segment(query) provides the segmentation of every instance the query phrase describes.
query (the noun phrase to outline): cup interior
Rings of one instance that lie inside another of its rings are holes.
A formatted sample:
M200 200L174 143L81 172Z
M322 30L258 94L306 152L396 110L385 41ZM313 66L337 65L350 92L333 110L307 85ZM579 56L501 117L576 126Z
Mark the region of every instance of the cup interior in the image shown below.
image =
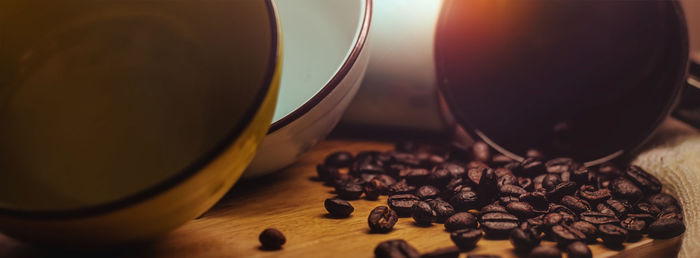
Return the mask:
M104 205L144 194L197 171L233 141L251 119L267 89L267 77L275 59L276 40L267 4L263 1L215 1L202 5L195 1L99 1L44 2L41 8L32 1L0 3L0 34L4 35L0 49L0 179L0 209L23 212L42 212L65 211Z
M283 36L283 62L279 96L272 123L276 123L294 112L308 102L324 88L338 72L357 42L366 7L364 0L344 0L340 1L316 0L276 0Z

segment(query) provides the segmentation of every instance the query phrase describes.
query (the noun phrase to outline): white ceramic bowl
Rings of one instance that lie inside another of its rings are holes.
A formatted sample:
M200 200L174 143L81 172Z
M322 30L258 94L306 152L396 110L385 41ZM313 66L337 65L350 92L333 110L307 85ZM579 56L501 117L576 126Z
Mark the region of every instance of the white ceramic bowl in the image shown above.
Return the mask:
M276 0L283 36L283 68L278 102L271 127L251 165L245 173L243 177L253 177L263 175L280 169L295 162L300 155L328 135L338 122L360 86L368 64L368 53L366 45L372 13L372 0Z

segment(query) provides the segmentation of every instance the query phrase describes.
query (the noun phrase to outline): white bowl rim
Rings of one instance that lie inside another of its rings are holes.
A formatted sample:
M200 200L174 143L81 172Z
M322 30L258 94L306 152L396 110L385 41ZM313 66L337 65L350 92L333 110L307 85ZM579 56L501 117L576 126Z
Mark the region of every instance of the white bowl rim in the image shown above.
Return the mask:
M339 69L329 81L316 93L303 104L288 114L271 124L268 134L271 134L296 120L308 112L319 103L339 85L354 65L363 49L366 44L368 34L371 22L373 0L364 0L365 6L362 22L358 35L355 40L353 47L348 56Z

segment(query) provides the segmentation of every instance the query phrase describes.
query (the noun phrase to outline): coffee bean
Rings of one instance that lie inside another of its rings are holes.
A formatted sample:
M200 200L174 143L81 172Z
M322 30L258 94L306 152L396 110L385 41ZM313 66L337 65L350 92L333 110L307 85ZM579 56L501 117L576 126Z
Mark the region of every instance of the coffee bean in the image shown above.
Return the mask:
M491 156L490 147L485 143L480 141L476 141L470 148L471 160L487 163L491 161Z
M427 201L428 203L435 212L435 217L436 221L441 223L445 221L446 219L455 214L455 210L454 209L449 203L439 199L435 199L433 200L429 200Z
M620 226L626 230L628 231L629 237L628 241L636 241L640 239L641 239L643 233L646 228L646 223L647 222L642 219L631 217L629 217L621 221Z
M507 213L507 211L504 206L494 203L485 206L481 208L480 213L482 215L487 213L498 212L503 213Z
M631 202L635 202L642 198L643 192L635 184L628 180L621 177L617 177L610 183L610 187L612 194L615 198L627 200Z
M324 201L324 205L326 209L332 216L339 217L348 217L354 210L353 206L348 202L344 200L336 198L330 198L332 199L327 199Z
M598 233L597 227L590 223L585 221L576 221L571 224L571 227L577 230L582 233L586 236L586 242L591 243L595 242L597 237L597 233Z
M627 218L632 218L641 220L645 221L646 225L648 225L652 223L656 220L658 218L649 214L640 213L642 214L634 213L629 213L628 215L627 213Z
M552 203L550 203L549 212L557 212L562 214L562 216L567 215L573 216L575 217L576 215L572 210L567 207L563 205Z
M545 190L546 191L543 186L542 184L544 179L547 175L548 174L544 174L536 176L532 180L533 188L537 191L541 189Z
M584 212L580 214L579 215L580 220L588 222L595 225L608 224L615 223L619 223L619 219L613 214L608 214L597 212Z
M596 211L600 212L601 213L612 215L614 215L616 216L614 211L608 206L602 203L600 203L596 205Z
M632 209L628 202L623 200L619 201L615 199L609 199L604 202L600 203L600 205L604 205L606 207L615 214L618 218L622 218L626 217L627 213Z
M527 158L521 162L517 168L513 171L515 175L519 176L528 177L533 177L541 174L546 172L544 164L542 161L535 158Z
M527 191L521 187L520 186L512 185L505 185L501 186L499 191L501 196L513 196L518 197L522 195L527 193Z
M590 204L587 202L578 198L574 197L575 196L566 195L561 199L561 203L576 213L579 213L592 210L591 209Z
M387 203L392 210L396 211L397 214L402 217L406 217L410 216L413 205L421 200L414 195L410 194L399 194L397 195L393 195L389 196Z
M419 252L413 247L405 241L400 239L393 239L382 242L375 247L374 253L376 258L416 258L420 257Z
M561 183L560 183L550 190L548 190L546 195L547 199L551 202L559 202L563 196L568 195L573 195L576 191L578 189L576 183L574 182L563 182Z
M653 205L662 210L670 206L674 206L677 205L677 200L672 196L668 194L663 193L659 193L657 194L651 195L647 200L649 203Z
M360 184L352 183L347 183L339 188L335 188L339 198L346 200L355 200L360 198L364 190L362 186Z
M510 174L499 177L498 176L497 184L499 188L504 186L505 185L517 185L518 183L518 179L513 175L508 175Z
M599 234L604 244L608 246L615 247L621 246L623 242L627 240L628 236L628 231L616 225L612 224L604 224L598 226Z
M623 175L622 171L616 166L610 162L606 162L598 166L596 175L597 174L600 178L605 179L610 179L618 177Z
M355 160L351 166L351 173L356 174L366 173L371 174L381 174L386 172L383 166L383 162L379 161L374 158L374 156L379 154L367 153L359 153Z
M685 231L685 226L681 220L674 218L660 218L654 222L650 224L647 230L650 238L657 239L666 239L675 237L681 234Z
M452 247L440 248L427 253L422 254L420 257L423 258L458 258L460 253L460 252L459 248L455 246L450 246Z
M592 172L586 167L584 166L580 166L578 167L577 167L571 171L571 180L574 181L580 185L585 184L590 182Z
M610 198L611 198L611 193L609 189L598 189L591 185L582 185L579 190L578 195L583 199L594 205L598 203L602 202Z
M444 186L448 183L454 178L458 178L465 174L466 172L465 168L457 164L451 163L444 163L434 167L432 171L428 177L428 182L435 186L440 187Z
M507 204L505 207L508 212L522 219L531 218L539 215L540 213L536 211L535 210L531 205L525 202L518 201L514 201Z
M512 202L516 202L520 201L518 197L512 196L503 196L498 198L500 204L504 206L505 206Z
M467 169L467 171L466 175L467 175L466 179L468 179L470 184L472 184L478 186L480 182L482 174L486 172L485 171L490 169L491 168L483 167L472 167Z
M477 208L479 204L479 200L476 193L472 191L462 191L456 194L448 201L457 211L464 211Z
M577 241L582 241L587 238L585 234L581 232L576 229L565 224L556 225L552 226L551 231L555 239L559 246L564 247L568 246L571 243Z
M557 158L550 160L545 163L546 171L549 173L561 173L566 172L571 170L574 163L573 159L564 157L560 157L562 158Z
M421 186L416 192L416 196L423 200L432 199L436 198L439 194L439 190L435 187L430 185L424 185L426 186Z
M531 258L561 258L562 254L560 250L555 247L551 246L542 246L542 245L533 249L528 257Z
M483 230L488 238L497 239L503 239L509 237L510 231L518 227L518 218L513 215L506 213L487 213L482 216L480 225Z
M659 212L658 218L675 218L673 219L683 220L683 214L675 211L667 211L665 208L665 210L660 213Z
M368 182L363 186L363 190L365 194L365 199L370 200L377 200L379 196L386 193L388 189L381 180L374 178Z
M478 219L473 215L469 213L465 212L456 213L447 219L444 224L445 229L450 232L461 229L470 228L476 228Z
M490 203L496 197L499 190L497 184L497 178L494 173L492 169L485 169L487 170L482 170L482 174L480 178L479 183L477 187L477 193L479 197L479 201L483 204Z
M535 209L540 210L545 210L548 208L549 202L547 201L545 192L541 191L535 191L533 192L529 192L524 194L519 197L521 201L526 202L533 206Z
M566 251L568 254L568 258L592 258L592 253L588 246L584 243L580 241L575 241L568 245Z
M646 195L659 193L661 191L662 185L660 181L654 176L650 174L644 170L640 167L632 165L627 169L626 174L629 179L640 187Z
M538 232L543 232L546 230L544 226L544 215L541 215L536 217L527 219L526 221L521 223L519 227L522 229L525 229L530 228L534 229Z
M504 176L509 175L514 176L513 172L510 169L502 167L499 167L494 169L494 173L498 179Z
M464 229L460 229L450 233L450 237L454 244L460 249L464 251L469 250L475 247L477 242L482 238L483 232L481 229L469 228Z
M398 216L396 212L392 210L385 206L378 206L371 211L368 217L368 223L370 228L372 232L381 233L386 233L392 230L393 226L395 225L398 220Z
M436 215L435 211L432 209L428 203L423 201L419 201L414 204L411 210L411 215L412 217L418 225L430 225Z
M642 202L638 202L640 203L635 204L634 208L633 208L636 212L645 214L649 214L653 216L657 216L661 211L660 209L655 206L648 203Z
M337 168L328 166L320 164L316 166L317 173L319 180L330 183L336 176L339 172Z
M325 158L324 164L328 166L335 167L347 167L351 166L354 160L353 155L350 153L346 151L338 151L340 152L336 152L332 153Z
M414 186L408 185L406 181L402 179L402 181L397 182L389 187L389 194L391 195L406 194L410 194L414 193L416 189Z
M280 249L284 245L286 241L285 236L278 230L274 228L268 228L263 230L259 236L259 240L261 244L263 249L274 250Z
M553 226L561 224L563 221L563 217L561 213L557 212L552 212L545 215L544 214L543 221L543 225L545 229L549 230Z
M518 228L511 230L510 236L510 240L516 252L521 253L528 253L534 248L540 244L541 240L539 233L532 228L525 229Z

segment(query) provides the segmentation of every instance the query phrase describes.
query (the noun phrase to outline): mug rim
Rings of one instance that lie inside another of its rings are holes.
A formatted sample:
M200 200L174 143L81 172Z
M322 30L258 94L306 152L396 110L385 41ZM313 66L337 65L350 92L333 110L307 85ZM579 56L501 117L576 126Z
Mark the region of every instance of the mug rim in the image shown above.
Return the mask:
M100 204L62 210L25 210L9 208L0 206L0 215L5 216L36 220L51 219L72 219L89 217L108 213L125 208L152 198L179 185L201 171L207 165L229 147L245 130L256 115L257 111L261 108L266 96L270 89L280 56L279 35L279 25L277 19L277 7L273 0L264 0L270 26L270 49L267 67L265 68L264 79L260 88L254 97L253 104L245 111L242 119L206 154L179 172L173 174L155 185L121 198Z

